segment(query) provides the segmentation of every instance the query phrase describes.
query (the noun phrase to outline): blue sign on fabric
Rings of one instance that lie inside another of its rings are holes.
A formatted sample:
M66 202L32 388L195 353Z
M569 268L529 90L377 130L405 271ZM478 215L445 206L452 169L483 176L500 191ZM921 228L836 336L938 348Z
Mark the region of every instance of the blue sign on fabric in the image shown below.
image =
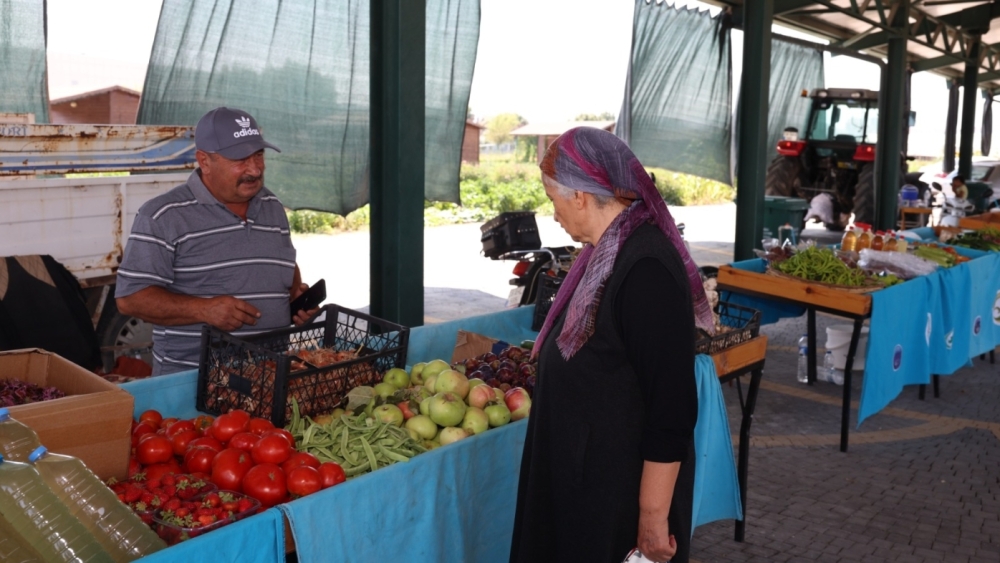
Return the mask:
M902 359L903 349L901 345L897 344L893 351L892 362L893 370L897 371L901 365Z

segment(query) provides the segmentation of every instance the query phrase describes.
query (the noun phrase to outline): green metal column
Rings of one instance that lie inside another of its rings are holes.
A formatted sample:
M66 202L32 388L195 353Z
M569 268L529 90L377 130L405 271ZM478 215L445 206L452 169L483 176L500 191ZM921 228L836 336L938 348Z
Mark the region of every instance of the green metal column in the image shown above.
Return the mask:
M884 84L884 91L880 97L884 105L880 109L881 133L876 152L876 209L876 228L881 230L894 229L896 224L898 192L902 168L901 151L903 146L902 137L904 131L903 120L906 90L906 55L907 39L894 37L888 42L888 53ZM899 10L901 16L905 16L907 11Z
M371 145L369 182L371 207L370 294L372 315L408 326L423 325L423 227L425 132L425 2L401 0L370 0L371 39L370 102Z
M978 66L981 37L976 36L974 40L969 47L969 56L967 60L963 81L963 96L958 174L969 180L971 173L973 149L973 138L975 126L976 102L976 94L978 87Z
M764 211L764 197L766 172L768 105L771 47L771 29L774 0L760 0L744 3L744 32L743 61L740 98L739 127L736 228L734 250L734 260L752 259L754 247L760 248Z

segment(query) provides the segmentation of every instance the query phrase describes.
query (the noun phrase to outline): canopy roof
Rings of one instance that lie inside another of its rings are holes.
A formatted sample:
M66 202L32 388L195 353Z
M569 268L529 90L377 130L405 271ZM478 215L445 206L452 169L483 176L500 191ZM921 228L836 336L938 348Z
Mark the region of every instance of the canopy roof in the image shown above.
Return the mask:
M1000 25L991 28L991 22L1000 17L1000 0L774 0L774 20L783 25L812 33L829 39L832 44L881 57L885 57L889 38L906 36L909 62L914 71L932 71L948 77L962 78L967 60L971 60L977 43L981 45L978 55L980 87L988 89L1000 89ZM734 22L738 28L742 23L742 6L748 0L701 0L712 5L731 8ZM894 28L892 23L901 9L908 9L907 26Z

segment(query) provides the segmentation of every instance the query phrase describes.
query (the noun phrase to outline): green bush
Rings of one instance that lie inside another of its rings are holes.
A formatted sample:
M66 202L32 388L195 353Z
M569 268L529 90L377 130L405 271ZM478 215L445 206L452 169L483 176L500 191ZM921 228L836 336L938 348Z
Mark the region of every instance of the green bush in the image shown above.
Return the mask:
M554 213L552 204L546 196L537 164L531 163L518 163L509 158L487 160L481 165L462 164L460 178L460 196L462 205L444 202L425 202L424 226L432 226L485 221L507 211L533 210L540 215L550 215ZM668 205L678 206L722 203L732 201L736 192L732 187L713 181L651 167L657 189ZM292 232L301 233L330 233L368 228L370 219L369 207L367 205L345 216L306 210L287 212Z

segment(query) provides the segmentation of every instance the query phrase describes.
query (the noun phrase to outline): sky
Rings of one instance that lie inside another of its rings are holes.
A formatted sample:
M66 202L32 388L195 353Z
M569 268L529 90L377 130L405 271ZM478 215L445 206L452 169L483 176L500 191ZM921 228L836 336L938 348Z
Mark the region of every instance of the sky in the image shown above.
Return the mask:
M479 46L470 100L471 112L483 120L500 113L515 112L530 122L571 120L582 113L620 112L631 42L633 0L481 0L481 25ZM48 0L48 54L50 99L56 99L116 84L141 91L162 0ZM914 74L912 106L917 113L917 124L910 136L911 153L941 156L947 94L944 78L925 72ZM827 56L826 86L879 89L878 66L849 58ZM741 56L739 31L734 31L734 79L738 78ZM709 8L695 0L677 0L676 4ZM780 27L777 32L815 39ZM981 113L982 100L977 95L977 113Z

